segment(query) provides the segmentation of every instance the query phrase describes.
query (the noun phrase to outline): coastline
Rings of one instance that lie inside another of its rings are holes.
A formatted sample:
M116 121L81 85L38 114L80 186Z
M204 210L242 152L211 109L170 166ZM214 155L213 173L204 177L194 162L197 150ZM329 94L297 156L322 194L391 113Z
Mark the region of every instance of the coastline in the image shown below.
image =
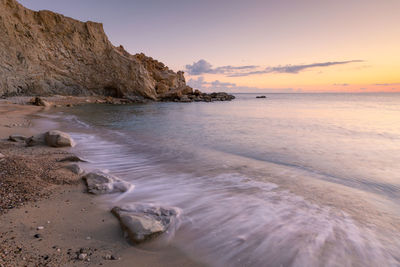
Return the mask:
M27 99L0 100L0 139L0 153L4 154L1 182L8 182L9 191L1 191L1 201L13 199L12 203L6 203L10 207L1 211L0 222L2 226L0 233L0 266L86 266L90 265L117 266L201 266L173 247L166 247L150 249L139 246L135 247L130 245L124 238L118 221L109 211L96 204L96 197L85 192L84 186L79 176L62 167L67 164L58 162L58 159L71 155L67 149L51 148L43 146L28 148L23 144L10 142L5 139L11 134L21 134L27 136L38 133L43 129L34 125L31 120L35 113L43 111L43 108L29 105L21 105ZM81 98L67 101L61 96L64 105L87 103L87 98ZM78 259L78 255L83 252L89 256L83 261Z

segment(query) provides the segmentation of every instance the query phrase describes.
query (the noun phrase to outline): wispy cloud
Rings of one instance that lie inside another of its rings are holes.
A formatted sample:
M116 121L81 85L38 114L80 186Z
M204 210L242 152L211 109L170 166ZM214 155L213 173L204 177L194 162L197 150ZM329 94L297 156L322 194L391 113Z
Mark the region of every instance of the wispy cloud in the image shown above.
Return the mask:
M245 66L230 66L230 65L213 68L211 64L203 59L200 60L191 64L186 65L186 70L190 75L194 75L211 74L228 74L239 71L254 69L258 67L258 66L251 65Z
M349 86L349 84L347 83L336 83L332 85L336 86Z
M238 77L254 75L258 74L277 73L283 73L296 74L307 69L314 68L327 67L336 65L340 65L359 62L364 62L361 60L352 60L348 61L341 61L323 62L310 64L292 65L288 65L272 67L268 67L263 70L247 72L237 73L229 75L227 76L232 77Z
M203 59L198 61L191 64L186 65L186 71L191 75L216 74L222 74L228 77L239 77L272 73L285 73L296 74L303 71L307 69L333 66L360 62L365 62L362 60L336 61L323 62L317 63L308 64L288 65L281 65L273 67L262 67L254 65L236 66L223 66L214 68L210 63Z
M377 83L372 85L379 86L395 86L400 85L400 83Z

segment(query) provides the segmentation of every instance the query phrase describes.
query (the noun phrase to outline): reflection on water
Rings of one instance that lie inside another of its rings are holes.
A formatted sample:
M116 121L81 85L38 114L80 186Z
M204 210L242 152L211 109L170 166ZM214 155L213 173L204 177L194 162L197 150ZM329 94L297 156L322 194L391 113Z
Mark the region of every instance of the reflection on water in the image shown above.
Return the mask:
M83 106L74 110L67 126L78 143L77 151L93 162L87 167L105 169L136 185L134 192L117 199L112 196L103 197L110 202L150 202L176 206L183 210L182 225L172 242L205 262L219 266L398 266L400 262L399 212L400 188L400 142L400 119L399 95L299 95L269 95L266 100L255 99L253 95L240 95L236 101L228 103L160 103L132 106Z

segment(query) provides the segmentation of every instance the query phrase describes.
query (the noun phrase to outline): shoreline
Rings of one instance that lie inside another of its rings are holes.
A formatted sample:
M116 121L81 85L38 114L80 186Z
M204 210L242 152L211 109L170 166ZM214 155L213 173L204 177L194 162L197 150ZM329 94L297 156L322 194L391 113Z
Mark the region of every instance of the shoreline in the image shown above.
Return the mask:
M0 152L6 157L1 162L7 171L2 171L0 178L2 183L7 183L9 191L0 191L2 195L0 199L3 203L12 199L9 209L1 209L0 214L0 224L2 228L0 232L0 266L87 266L91 265L114 266L202 266L177 249L170 246L151 248L151 242L143 246L131 246L124 237L118 221L110 212L97 203L96 196L85 193L84 185L79 176L64 168L65 163L61 163L56 160L71 155L67 149L40 146L27 148L23 143L15 143L5 140L10 134L20 134L28 136L38 133L41 129L33 124L31 118L44 109L40 107L19 104L26 102L26 98L18 99L0 101L0 117L1 121L0 130ZM79 260L78 255L83 252L89 256L84 260ZM84 99L77 101L73 101L73 105L88 102Z

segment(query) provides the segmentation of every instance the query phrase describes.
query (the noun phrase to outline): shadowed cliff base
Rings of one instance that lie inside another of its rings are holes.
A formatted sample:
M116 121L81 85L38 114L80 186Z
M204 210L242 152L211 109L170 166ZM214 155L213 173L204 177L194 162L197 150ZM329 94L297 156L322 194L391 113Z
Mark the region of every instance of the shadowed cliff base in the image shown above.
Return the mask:
M184 96L194 95L193 89L186 85L183 71L174 72L162 63L141 53L132 55L121 46L117 47L113 46L106 36L101 23L89 22L83 22L49 11L33 11L26 8L14 0L0 0L0 95L6 96L27 95L33 95L48 96L56 94L61 95L78 95L82 96L99 95L128 99L140 97L153 100L169 100L187 102L193 98ZM204 97L196 97L200 101L207 101L211 98L218 100L231 100L232 97Z

